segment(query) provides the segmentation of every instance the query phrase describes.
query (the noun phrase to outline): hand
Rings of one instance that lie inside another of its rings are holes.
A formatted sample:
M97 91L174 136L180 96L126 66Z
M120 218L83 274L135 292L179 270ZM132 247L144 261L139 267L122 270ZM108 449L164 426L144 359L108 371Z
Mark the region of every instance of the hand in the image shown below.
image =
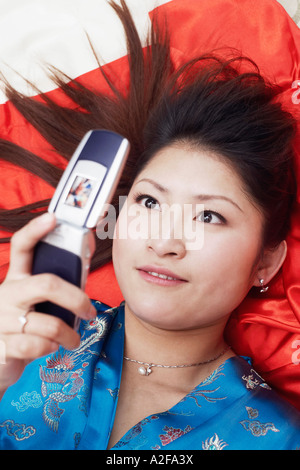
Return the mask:
M0 287L0 341L4 344L5 356L5 364L0 364L0 392L4 390L18 379L22 373L26 364L35 358L54 352L61 345L67 349L73 349L79 346L80 340L79 335L62 320L54 316L34 311L34 304L45 301L51 301L71 311L83 319L89 319L96 316L96 311L87 295L79 288L52 274L46 274L31 275L33 252L36 243L55 227L55 215L47 213L33 220L13 235L11 242L11 254L9 270L6 278ZM26 314L26 323L24 327L19 318Z

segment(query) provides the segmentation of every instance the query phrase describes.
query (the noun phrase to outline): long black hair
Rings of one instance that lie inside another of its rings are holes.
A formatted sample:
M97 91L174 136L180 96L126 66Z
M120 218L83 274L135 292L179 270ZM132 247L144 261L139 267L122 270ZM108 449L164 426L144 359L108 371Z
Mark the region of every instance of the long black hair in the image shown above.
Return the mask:
M293 169L294 155L293 141L296 134L296 122L289 112L285 111L276 99L281 90L278 86L272 84L262 77L256 64L248 58L236 57L225 60L215 55L205 55L184 65L175 73L157 107L153 110L145 127L144 153L139 161L139 169L146 165L147 161L161 149L173 143L183 142L194 147L214 152L230 164L239 175L244 183L245 190L264 216L264 238L261 243L264 248L273 248L286 238L289 228L290 217L296 193L296 182Z
M266 220L264 243L269 246L274 246L286 237L291 209L295 192L295 182L293 176L293 140L297 129L292 115L283 110L277 99L281 90L262 77L257 66L249 59L241 57L223 58L215 53L195 58L176 70L170 52L169 35L166 23L158 22L154 15L147 46L143 48L132 18L124 0L120 0L122 6L109 2L123 23L127 39L129 83L121 87L115 85L114 78L99 62L99 69L109 88L104 93L90 88L52 68L51 73L54 82L68 98L77 105L75 110L62 106L50 98L49 94L40 93L38 100L24 96L6 83L6 95L18 110L40 133L53 149L68 160L83 136L90 129L102 128L116 131L128 138L131 144L130 156L114 198L114 202L117 210L119 197L127 194L134 179L140 170L158 150L177 141L184 141L203 148L212 150L229 161L240 175L250 196L263 212ZM0 157L33 173L55 187L63 171L29 151L8 141L0 140ZM0 211L0 226L13 233L36 215L36 210L45 211L49 201L43 200L17 209ZM99 267L111 259L111 241L109 238L98 243L92 269Z

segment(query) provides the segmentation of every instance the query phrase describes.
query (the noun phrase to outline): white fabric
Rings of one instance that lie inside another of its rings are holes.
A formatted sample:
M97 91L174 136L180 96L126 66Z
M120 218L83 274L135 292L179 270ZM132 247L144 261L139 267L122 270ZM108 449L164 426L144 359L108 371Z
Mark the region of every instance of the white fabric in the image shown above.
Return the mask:
M71 77L75 78L97 67L95 59L91 51L86 35L88 33L96 49L101 55L103 62L109 62L118 58L126 53L122 26L117 16L106 0L0 0L0 69L12 85L19 90L29 95L35 94L19 75L21 75L33 82L43 91L53 90L53 85L47 76L42 66L46 63L52 64L63 71ZM127 0L127 4L130 9L138 28L141 38L145 37L149 20L148 12L157 6L167 3L172 0ZM281 4L300 26L300 0L280 0ZM5 94L0 90L0 104L6 101ZM198 1L210 1L208 0L194 0Z
M53 87L41 64L49 63L60 69L73 78L96 68L97 64L90 48L86 34L87 33L96 49L101 55L103 62L109 62L118 58L126 53L123 29L120 21L116 14L106 0L0 0L0 69L11 84L19 90L27 94L35 94L20 76L20 74L36 84L43 91L50 91ZM142 38L145 37L149 20L148 11L170 0L127 0L127 4L130 9ZM0 103L6 100L2 91L0 97Z

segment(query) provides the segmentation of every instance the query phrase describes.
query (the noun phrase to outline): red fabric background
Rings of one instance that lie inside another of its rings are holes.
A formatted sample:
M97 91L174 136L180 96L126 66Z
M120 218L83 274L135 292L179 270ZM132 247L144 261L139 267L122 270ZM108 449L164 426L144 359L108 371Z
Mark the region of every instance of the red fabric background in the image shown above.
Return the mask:
M215 48L232 47L239 49L242 54L248 55L258 63L262 72L284 88L280 99L290 111L299 118L300 113L299 92L294 100L297 89L292 88L293 81L300 79L300 60L299 55L300 31L281 6L274 0L211 0L207 2L203 0L174 0L158 8L158 12L167 13L171 35L171 43L174 59L179 63L186 59ZM269 291L258 298L247 298L233 316L227 328L227 339L237 353L253 357L255 369L283 396L300 409L300 363L300 323L300 189L297 206L294 212L291 231L287 241L289 250L288 257L282 270L271 285ZM53 189L38 178L21 169L0 160L1 190L1 207L10 208L53 196ZM25 121L9 102L0 106L0 136L23 146L61 167L65 167L66 163L64 159L55 153L33 127ZM87 291L90 296L112 305L116 305L123 299L116 282L111 263L90 275L87 284ZM106 86L97 70L82 75L79 80L87 85L102 89ZM108 65L121 82L126 82L127 76L126 60L122 58ZM0 245L0 275L2 280L6 272L9 258L9 245ZM300 147L298 138L296 143L297 159L294 169L300 182ZM71 106L62 96L60 90L55 90L50 94L57 99Z

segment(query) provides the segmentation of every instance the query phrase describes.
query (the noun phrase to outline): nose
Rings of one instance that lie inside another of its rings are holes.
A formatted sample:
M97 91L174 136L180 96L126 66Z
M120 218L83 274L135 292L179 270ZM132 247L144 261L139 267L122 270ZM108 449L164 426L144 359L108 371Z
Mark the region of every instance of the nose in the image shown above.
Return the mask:
M162 257L169 256L176 257L180 259L184 257L186 252L184 245L181 240L176 239L172 238L168 239L168 240L160 238L161 239L148 239L148 250L155 252L157 256Z
M186 253L186 246L182 231L183 227L183 221L181 215L177 215L166 209L164 212L160 214L159 221L156 219L155 225L152 222L149 237L147 241L148 249L156 253L158 257L171 256L176 257L180 259L184 257Z

